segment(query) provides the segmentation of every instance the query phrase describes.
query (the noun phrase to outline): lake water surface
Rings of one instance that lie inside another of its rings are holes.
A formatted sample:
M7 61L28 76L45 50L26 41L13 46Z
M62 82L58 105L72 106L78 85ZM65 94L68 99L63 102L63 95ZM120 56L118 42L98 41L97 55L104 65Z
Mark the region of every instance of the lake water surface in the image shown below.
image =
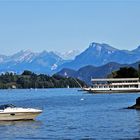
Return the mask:
M136 98L140 96L138 93L130 94L86 94L86 92L78 92L77 89L42 89L32 90L26 89L28 90L0 90L0 104L10 103L14 104L18 106L29 107L38 107L43 109L43 113L38 116L34 121L16 121L0 122L0 139L5 140L26 140L31 139L40 140L44 139L51 140L85 140L108 139L122 139L131 140L140 138L140 110L128 110L124 108L134 104Z

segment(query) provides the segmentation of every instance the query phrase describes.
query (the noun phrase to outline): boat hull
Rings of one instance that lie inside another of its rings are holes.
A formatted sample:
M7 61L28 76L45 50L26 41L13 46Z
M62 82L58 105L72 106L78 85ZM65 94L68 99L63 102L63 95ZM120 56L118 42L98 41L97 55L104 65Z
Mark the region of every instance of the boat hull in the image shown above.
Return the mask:
M0 112L0 121L5 121L20 120L32 120L40 114L42 112L14 112L10 113Z
M138 88L128 89L122 88L124 89L97 89L91 88L87 88L82 90L89 92L90 93L96 93L94 94L99 93L105 93L103 94L112 93L133 93L140 92L140 89Z

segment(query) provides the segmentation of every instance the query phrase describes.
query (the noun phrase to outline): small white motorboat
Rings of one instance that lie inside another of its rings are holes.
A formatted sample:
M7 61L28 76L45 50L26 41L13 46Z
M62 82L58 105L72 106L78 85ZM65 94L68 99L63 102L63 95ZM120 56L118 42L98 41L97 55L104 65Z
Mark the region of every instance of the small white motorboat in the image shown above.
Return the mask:
M6 121L21 120L32 120L41 113L42 113L42 110L38 109L31 108L27 108L17 107L11 104L7 104L3 105L0 105L0 121Z

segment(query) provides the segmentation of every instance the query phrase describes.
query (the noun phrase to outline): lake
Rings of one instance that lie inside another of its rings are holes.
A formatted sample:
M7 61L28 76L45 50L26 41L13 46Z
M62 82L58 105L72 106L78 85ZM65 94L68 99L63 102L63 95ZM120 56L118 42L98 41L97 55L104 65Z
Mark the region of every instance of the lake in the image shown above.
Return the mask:
M43 109L43 113L38 116L34 121L16 121L0 122L0 139L5 140L28 140L32 139L39 140L45 139L50 140L84 140L107 139L124 139L129 140L136 139L140 138L140 110L129 110L124 108L132 105L135 103L135 99L140 96L138 93L130 94L88 94L85 92L80 92L75 89L45 89L19 90L0 90L0 104L11 103L17 106L30 107L35 107Z

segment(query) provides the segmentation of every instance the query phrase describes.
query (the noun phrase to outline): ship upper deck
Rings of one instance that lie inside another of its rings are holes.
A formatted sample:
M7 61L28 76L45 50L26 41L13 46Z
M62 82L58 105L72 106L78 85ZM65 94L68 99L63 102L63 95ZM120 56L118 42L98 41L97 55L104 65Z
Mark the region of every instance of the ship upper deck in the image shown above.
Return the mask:
M108 78L102 79L104 78L97 79L93 79L92 77L91 81L94 82L139 82L139 78Z

